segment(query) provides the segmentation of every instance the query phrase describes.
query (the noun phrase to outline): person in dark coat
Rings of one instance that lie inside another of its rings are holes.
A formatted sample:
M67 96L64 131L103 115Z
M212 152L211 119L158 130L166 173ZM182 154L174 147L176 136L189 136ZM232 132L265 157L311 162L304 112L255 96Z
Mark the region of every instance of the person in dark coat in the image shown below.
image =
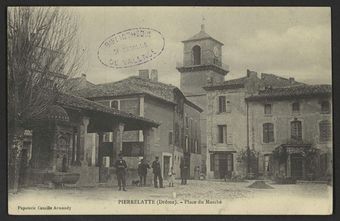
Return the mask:
M161 166L159 161L159 157L156 156L155 159L155 161L153 161L152 165L154 176L154 187L158 189L157 178L159 181L160 188L163 188L163 179L161 173Z
M188 170L189 168L187 164L183 158L182 157L180 164L181 180L181 185L185 185L187 184Z
M138 166L138 174L140 178L140 186L146 186L146 182L147 170L151 168L150 167L148 163L143 159L141 159L140 164Z
M121 188L122 187L123 187L123 191L126 191L125 186L126 188L126 182L125 178L127 165L125 160L122 159L122 154L119 154L119 158L115 163L115 165L117 177L119 189L120 192Z

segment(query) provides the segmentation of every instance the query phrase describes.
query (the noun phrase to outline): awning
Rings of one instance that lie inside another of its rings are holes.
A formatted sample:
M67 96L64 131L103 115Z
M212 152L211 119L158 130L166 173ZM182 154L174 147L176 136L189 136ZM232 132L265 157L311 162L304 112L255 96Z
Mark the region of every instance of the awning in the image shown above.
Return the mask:
M302 153L306 151L306 150L311 148L311 144L281 144L281 145L275 148L274 151L279 151L279 152L284 150L289 154Z

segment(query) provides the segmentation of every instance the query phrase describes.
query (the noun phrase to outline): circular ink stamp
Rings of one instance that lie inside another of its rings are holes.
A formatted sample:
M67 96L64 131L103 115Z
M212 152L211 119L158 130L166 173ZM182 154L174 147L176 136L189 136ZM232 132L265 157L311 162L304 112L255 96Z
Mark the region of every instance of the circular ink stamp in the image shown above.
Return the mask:
M149 28L132 28L112 35L104 40L101 44L98 49L97 55L100 62L104 65L113 68L125 68L139 65L145 63L154 59L160 55L164 49L165 44L165 40L163 36L159 31Z

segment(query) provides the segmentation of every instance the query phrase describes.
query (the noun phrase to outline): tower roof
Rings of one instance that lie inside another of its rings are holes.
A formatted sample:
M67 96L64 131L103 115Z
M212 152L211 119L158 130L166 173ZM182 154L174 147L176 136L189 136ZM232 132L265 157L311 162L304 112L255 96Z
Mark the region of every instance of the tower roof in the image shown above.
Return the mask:
M204 26L202 23L201 27L201 31L190 38L181 42L185 43L184 42L194 41L206 39L210 39L213 40L222 45L224 45L223 43L215 39L205 32Z

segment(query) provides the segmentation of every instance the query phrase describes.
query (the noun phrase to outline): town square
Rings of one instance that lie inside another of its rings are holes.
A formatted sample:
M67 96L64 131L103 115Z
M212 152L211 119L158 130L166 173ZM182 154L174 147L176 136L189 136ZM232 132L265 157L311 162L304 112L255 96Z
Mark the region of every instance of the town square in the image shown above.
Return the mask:
M8 7L8 30L8 212L13 215L36 214L290 214L332 214L333 205L333 120L330 25L330 8L322 8L182 7Z

